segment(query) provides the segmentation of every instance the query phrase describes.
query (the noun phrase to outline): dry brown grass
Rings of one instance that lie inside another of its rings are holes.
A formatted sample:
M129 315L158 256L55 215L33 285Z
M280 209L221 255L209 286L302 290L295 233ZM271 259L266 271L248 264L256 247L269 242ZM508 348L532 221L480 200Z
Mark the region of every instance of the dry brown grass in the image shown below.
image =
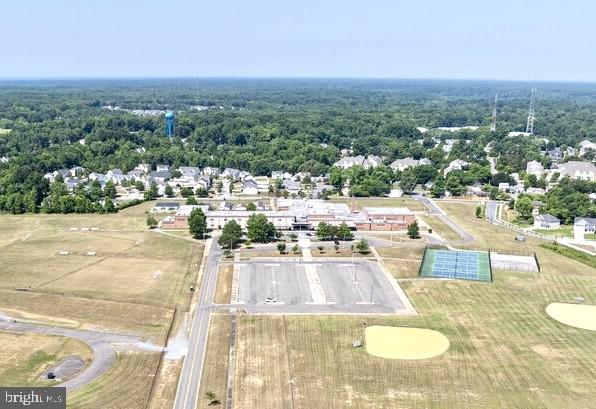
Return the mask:
M209 401L205 396L207 392L213 392L218 400L225 403L227 391L228 370L231 317L226 314L213 314L210 322L208 340L197 407L199 409L207 409Z
M458 281L415 281L402 284L419 313L419 317L279 317L243 316L239 317L238 344L234 407L246 409L256 408L263 409L289 407L314 409L334 407L362 409L379 408L553 408L587 408L593 406L593 391L596 385L596 344L592 342L593 333L565 326L549 318L543 309L552 301L564 301L579 295L596 304L596 278L568 277L562 275L503 273L497 276L493 284ZM351 340L363 338L363 319L370 325L385 325L427 328L439 331L449 338L452 347L444 354L434 359L412 361L385 360L368 355L364 348L352 348Z
M218 275L216 292L215 297L215 303L220 304L229 304L230 302L232 282L234 266L230 264L220 266Z
M431 227L433 231L439 234L444 240L449 241L454 241L461 240L460 236L448 226L444 223L438 218L434 216L420 216L424 222L425 222Z
M106 373L83 389L75 392L67 396L69 408L99 408L122 409L141 409L146 407L159 359L159 353L135 352L120 352L114 366Z
M173 310L153 305L148 305L110 301L98 299L92 299L54 294L5 290L0 290L0 311L4 311L2 307L8 306L12 316L26 316L33 313L41 317L38 321L46 321L44 317L51 317L59 322L52 322L57 325L70 326L77 326L84 329L96 329L100 328L111 331L138 335L158 344L164 344L168 326L173 316ZM14 314L15 310L23 311L23 314ZM30 316L28 318L38 319Z
M426 209L422 203L409 197L405 197L401 198L356 198L355 201L357 209L361 209L364 207L406 207L413 211L424 211ZM342 197L333 197L329 201L343 203L347 203L350 207L352 204L352 198Z
M50 366L69 356L77 356L84 360L87 366L91 361L93 356L92 350L85 344L77 340L65 337L5 332L0 332L0 385L7 386L48 386L59 382L40 379Z

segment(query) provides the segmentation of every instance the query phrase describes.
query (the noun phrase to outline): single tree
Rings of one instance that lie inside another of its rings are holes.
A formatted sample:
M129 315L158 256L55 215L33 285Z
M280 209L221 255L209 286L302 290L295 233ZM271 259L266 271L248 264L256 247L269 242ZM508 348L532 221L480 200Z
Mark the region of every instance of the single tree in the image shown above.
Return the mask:
M152 229L158 226L158 221L152 215L148 215L150 216L147 216L146 223L149 228Z
M196 198L193 196L188 196L186 200L186 205L196 205L198 204Z
M369 245L367 241L363 239L361 239L356 245L356 249L359 253L364 254L369 253L370 250Z
M249 202L246 207L247 211L255 211L257 210L256 206L253 202Z
M105 201L104 205L104 209L106 213L113 213L117 212L117 209L113 202L110 198L106 198Z
M116 188L113 181L109 179L106 183L103 190L105 197L112 199L116 197L117 191L116 193Z
M171 185L166 185L165 190L164 189L165 196L169 197L173 197L174 195L174 191Z
M419 237L419 226L416 220L413 223L409 224L407 230L407 234L410 239L415 239Z
M515 204L515 210L518 212L521 219L528 220L532 217L532 213L533 207L531 198L527 196L519 197Z
M294 254L298 254L300 251L300 249L298 245L296 244L295 244L292 249L292 250Z
M277 248L280 253L280 254L284 254L286 250L286 244L284 243L278 243L277 246Z
M344 222L342 222L337 231L337 238L345 241L348 240L353 240L353 234L348 225Z
M135 187L139 192L143 192L145 190L145 186L143 182L139 180L140 181L135 182Z
M193 195L193 192L191 188L189 187L184 187L180 189L180 195L185 198L189 197Z
M407 170L403 172L402 171L400 182L400 187L404 192L409 193L413 192L414 191L416 187L417 179L415 173L412 171Z
M221 236L219 237L218 242L222 247L230 246L230 248L234 246L241 241L242 234L242 230L240 225L234 220L230 220L224 225Z
M196 238L201 238L206 233L207 229L206 217L201 208L196 208L191 211L188 222L190 233Z
M263 214L253 214L248 218L247 225L247 234L248 238L254 242L261 243L267 243L273 241L275 237L276 232L275 228L272 223L268 221L267 217Z
M291 233L290 232L289 237L291 241L296 241L298 237L299 236L295 233Z
M480 205L476 207L475 212L476 218L482 218L482 214L483 212L482 205L481 207Z
M197 197L208 197L208 190L202 187L200 187L196 189L195 193Z

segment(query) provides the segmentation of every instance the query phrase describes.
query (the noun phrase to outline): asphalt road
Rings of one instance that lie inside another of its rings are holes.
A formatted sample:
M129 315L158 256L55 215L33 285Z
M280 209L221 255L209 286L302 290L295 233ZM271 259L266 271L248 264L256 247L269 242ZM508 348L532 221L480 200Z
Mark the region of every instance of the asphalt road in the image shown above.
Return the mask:
M20 322L0 321L0 330L48 335L64 336L79 340L89 345L92 349L94 354L94 358L91 364L82 372L77 376L57 386L66 387L67 391L73 391L82 387L94 380L110 369L116 358L116 349L149 350L153 350L160 351L160 347L142 343L138 337L101 332L77 330L73 329L40 325Z
M212 240L206 266L204 270L200 288L192 322L188 352L184 360L179 380L174 406L175 409L196 409L208 334L208 330L211 312L214 307L212 303L215 295L218 270L221 251L217 242L216 235Z
M487 219L490 223L497 223L497 215L498 205L503 202L495 201L488 201L486 204L485 210L485 214Z

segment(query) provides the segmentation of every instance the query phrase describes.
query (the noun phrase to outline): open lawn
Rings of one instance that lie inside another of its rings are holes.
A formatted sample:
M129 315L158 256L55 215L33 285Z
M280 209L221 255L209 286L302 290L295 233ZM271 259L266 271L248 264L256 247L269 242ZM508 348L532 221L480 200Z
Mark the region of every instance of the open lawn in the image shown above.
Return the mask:
M373 198L363 198L355 198L355 204L358 209L362 209L364 207L406 207L413 211L424 211L426 209L422 203L409 197L395 198L383 198L379 197ZM328 199L333 202L341 202L346 203L351 206L352 202L352 198L348 197L335 197Z
M456 241L461 240L460 236L448 226L436 217L432 216L421 216L422 220L430 226L434 232L438 233L444 240L449 241Z
M217 280L217 286L216 291L215 298L214 302L218 304L229 304L230 302L232 282L233 275L234 265L231 264L221 265L220 267Z
M211 392L215 394L216 399L220 401L225 405L227 391L228 371L230 344L231 316L224 314L214 314L211 318L201 385L199 393L197 409L207 409L210 402L206 396L207 392Z
M583 296L592 303L596 302L596 278L543 274L499 273L493 284L465 282L424 280L402 283L420 315L416 317L361 317L239 316L234 402L233 408L327 408L331 407L380 408L585 408L593 406L593 391L596 386L596 347L592 332L568 327L553 320L545 313L545 308L551 301L568 301L575 296ZM441 356L429 360L399 361L372 357L362 348L352 348L352 340L364 338L363 321L370 325L390 325L433 329L445 335L450 340L450 348Z
M155 204L150 202L134 206L112 215L0 215L0 310L15 316L55 325L136 335L147 341L160 345L165 344L176 308L180 312L188 311L192 295L188 288L195 285L204 246L201 242L187 240L183 237L169 236L146 230L146 212ZM159 386L162 379L156 377L160 353L122 353L114 367L98 380L76 392L69 399L69 407L102 408L144 408L154 381ZM173 392L167 388L156 388L163 395L153 400L164 407L172 406ZM177 377L179 366L174 365L159 372L168 386L173 378Z
M124 353L120 352L114 365L109 371L83 389L68 395L68 407L73 409L82 408L138 409L146 408L150 397L150 393L159 361L159 353L137 352Z
M6 332L2 331L0 335L0 386L49 386L57 383L57 381L48 381L44 376L50 366L69 356L76 356L84 360L86 365L90 363L93 356L92 350L85 344L77 340L64 337Z

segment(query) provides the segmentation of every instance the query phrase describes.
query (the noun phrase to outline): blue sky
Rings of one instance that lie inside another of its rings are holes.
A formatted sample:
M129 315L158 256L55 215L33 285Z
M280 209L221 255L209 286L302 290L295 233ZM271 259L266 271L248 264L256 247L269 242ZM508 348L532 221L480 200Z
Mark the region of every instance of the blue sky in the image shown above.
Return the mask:
M497 1L431 0L210 0L106 0L96 1L62 0L20 0L2 2L0 31L0 78L45 77L174 77L178 76L301 77L373 77L596 81L596 2L585 0L501 0Z

